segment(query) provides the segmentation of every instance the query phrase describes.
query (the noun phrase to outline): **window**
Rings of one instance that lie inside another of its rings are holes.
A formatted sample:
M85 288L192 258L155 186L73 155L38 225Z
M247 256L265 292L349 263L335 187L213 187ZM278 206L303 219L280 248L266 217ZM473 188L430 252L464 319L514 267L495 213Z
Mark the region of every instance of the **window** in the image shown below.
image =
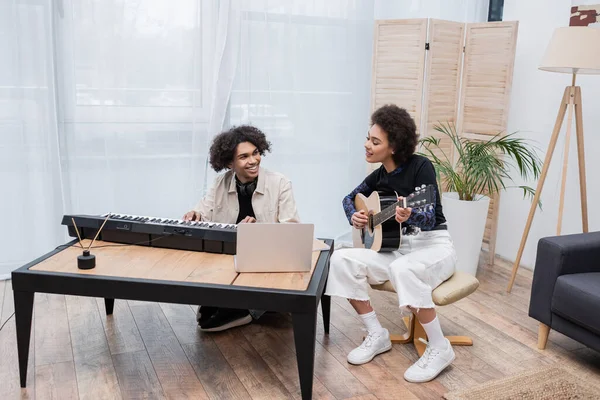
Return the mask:
M488 22L495 21L502 21L503 15L503 8L504 0L490 0L489 4L488 17Z

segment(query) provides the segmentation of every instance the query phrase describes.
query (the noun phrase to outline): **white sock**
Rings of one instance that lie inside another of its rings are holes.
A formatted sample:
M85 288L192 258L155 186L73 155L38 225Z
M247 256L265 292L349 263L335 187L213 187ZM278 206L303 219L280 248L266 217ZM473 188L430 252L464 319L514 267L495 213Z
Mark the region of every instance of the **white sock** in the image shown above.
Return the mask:
M374 311L364 314L359 314L359 315L363 321L369 333L371 333L379 331L383 329Z
M439 349L447 349L447 344L443 332L442 332L438 317L437 316L430 322L422 325L427 335L429 344L433 347Z

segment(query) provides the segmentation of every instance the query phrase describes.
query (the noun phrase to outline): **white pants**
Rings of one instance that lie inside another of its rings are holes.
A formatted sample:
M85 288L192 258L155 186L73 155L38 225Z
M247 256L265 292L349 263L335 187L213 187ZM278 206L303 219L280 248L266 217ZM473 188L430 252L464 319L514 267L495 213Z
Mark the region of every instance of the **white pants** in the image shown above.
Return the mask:
M396 290L402 315L411 315L408 306L416 309L423 308L435 308L432 297L432 291L443 282L452 276L455 270L456 254L451 238L447 230L423 231L413 236L403 236L399 250L392 252L379 253L372 250L357 248L347 248L334 251L330 260L330 267L326 291L327 295L365 301L369 300L368 288L370 284L381 284L389 280Z

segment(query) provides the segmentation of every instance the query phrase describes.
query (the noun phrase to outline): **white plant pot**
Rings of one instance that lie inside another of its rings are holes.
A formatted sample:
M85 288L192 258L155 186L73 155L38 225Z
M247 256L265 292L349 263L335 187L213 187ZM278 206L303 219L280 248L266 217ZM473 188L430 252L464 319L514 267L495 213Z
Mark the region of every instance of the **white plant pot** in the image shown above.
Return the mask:
M489 206L490 198L482 195L476 195L475 200L471 201L460 200L457 192L449 192L447 193L442 193L442 201L443 211L447 221L448 229L454 243L457 255L457 262L456 269L470 274L475 276L477 271Z

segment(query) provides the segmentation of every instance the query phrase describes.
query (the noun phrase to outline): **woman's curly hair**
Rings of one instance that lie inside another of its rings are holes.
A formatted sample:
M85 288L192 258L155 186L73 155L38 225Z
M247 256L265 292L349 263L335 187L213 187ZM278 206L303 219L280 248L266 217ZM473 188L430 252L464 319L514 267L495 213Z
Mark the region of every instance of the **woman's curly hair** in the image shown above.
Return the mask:
M393 158L398 165L407 161L415 153L419 135L416 132L416 126L413 119L406 110L390 103L375 110L371 117L371 125L378 125L381 129L387 133L389 143L394 151Z
M233 161L235 150L238 144L245 142L249 142L256 146L261 156L267 152L271 151L271 143L267 140L265 135L262 131L255 127L247 125L234 127L228 131L222 132L215 137L210 148L210 163L213 169L217 172L228 168Z

